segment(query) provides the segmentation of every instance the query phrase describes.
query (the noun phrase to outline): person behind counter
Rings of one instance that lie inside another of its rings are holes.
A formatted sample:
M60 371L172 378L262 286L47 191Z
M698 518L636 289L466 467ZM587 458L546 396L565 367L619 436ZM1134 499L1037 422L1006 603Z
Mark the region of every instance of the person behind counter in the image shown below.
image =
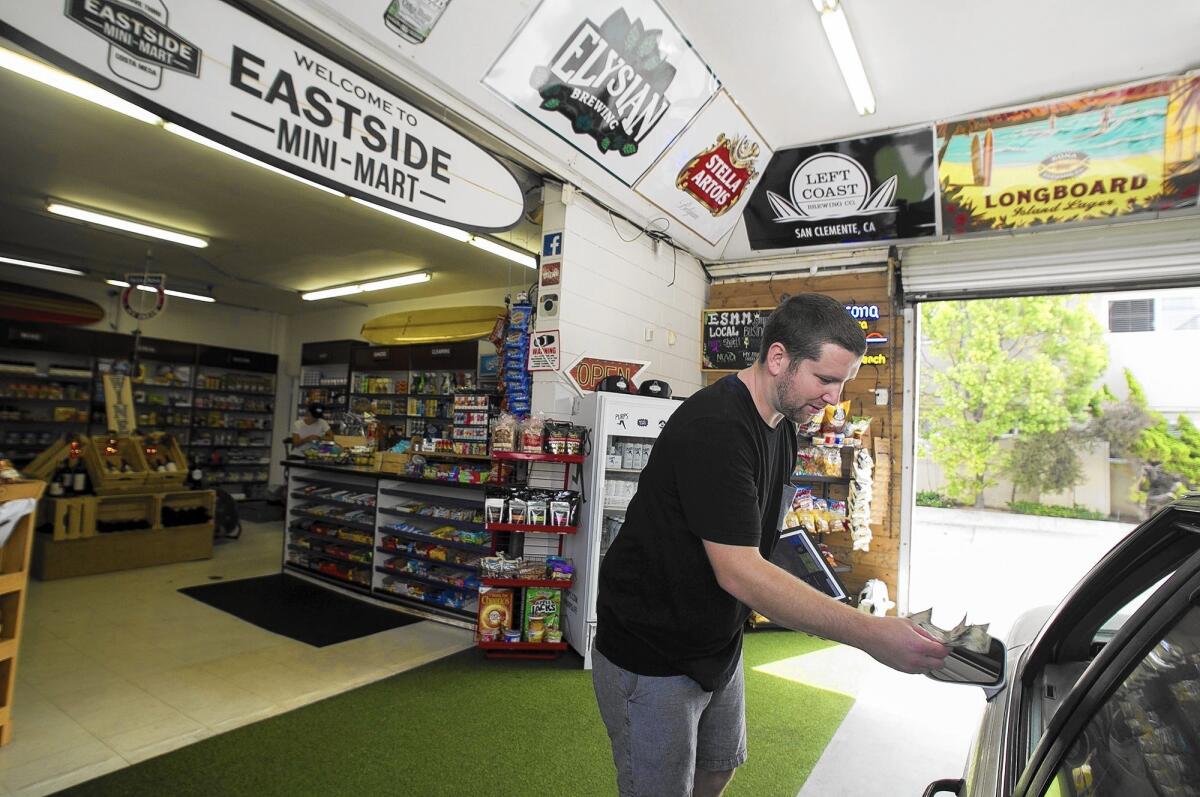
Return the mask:
M293 424L292 443L295 448L324 440L332 441L334 437L331 425L323 418L325 411L323 405L314 402L308 405L302 418L297 419Z

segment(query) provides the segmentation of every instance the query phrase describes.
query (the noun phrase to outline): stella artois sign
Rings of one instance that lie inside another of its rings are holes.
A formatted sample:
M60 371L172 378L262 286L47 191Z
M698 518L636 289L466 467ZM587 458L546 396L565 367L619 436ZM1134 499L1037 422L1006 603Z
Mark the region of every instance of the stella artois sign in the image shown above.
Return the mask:
M770 147L726 92L722 89L664 155L634 188L637 192L708 243L715 245L733 229L742 210L750 198L772 153Z
M730 141L723 133L718 135L716 144L691 160L680 172L676 180L676 187L688 193L704 205L714 217L722 215L736 204L749 182L756 174L754 162L759 153L759 146L744 136Z

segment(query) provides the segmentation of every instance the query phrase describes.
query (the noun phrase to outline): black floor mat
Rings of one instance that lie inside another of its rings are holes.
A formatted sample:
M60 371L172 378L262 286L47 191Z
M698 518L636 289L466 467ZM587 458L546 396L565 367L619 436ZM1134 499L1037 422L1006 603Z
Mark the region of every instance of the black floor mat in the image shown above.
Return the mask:
M208 584L180 589L182 593L264 629L316 647L323 647L417 622L420 618L368 604L283 574Z

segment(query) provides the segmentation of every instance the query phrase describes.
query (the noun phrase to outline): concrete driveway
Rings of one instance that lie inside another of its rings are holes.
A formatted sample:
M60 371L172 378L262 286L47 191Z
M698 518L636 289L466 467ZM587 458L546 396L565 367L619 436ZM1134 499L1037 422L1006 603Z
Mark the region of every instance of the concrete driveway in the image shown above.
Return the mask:
M838 646L760 668L765 671L853 696L857 699L797 797L904 797L919 795L933 779L961 776L983 707L983 692L977 688L943 684L894 672L852 648ZM984 510L917 507L914 518L909 609L934 608L934 622L947 628L967 614L971 622L990 622L989 632L1003 640L1015 618L1028 607L1058 603L1098 559L1136 524L1048 518Z

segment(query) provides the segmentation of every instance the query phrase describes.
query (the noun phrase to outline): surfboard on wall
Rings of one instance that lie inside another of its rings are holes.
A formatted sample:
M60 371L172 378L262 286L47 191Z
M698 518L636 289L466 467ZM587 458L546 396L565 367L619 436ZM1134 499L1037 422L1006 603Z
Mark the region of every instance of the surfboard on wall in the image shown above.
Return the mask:
M361 331L362 337L375 345L388 345L464 341L487 337L492 331L498 316L504 316L507 310L502 306L462 306L457 307L416 310L385 315L365 323Z
M105 315L103 308L95 302L60 292L13 283L0 281L0 318L11 320L71 325L82 325L94 323L103 319Z

